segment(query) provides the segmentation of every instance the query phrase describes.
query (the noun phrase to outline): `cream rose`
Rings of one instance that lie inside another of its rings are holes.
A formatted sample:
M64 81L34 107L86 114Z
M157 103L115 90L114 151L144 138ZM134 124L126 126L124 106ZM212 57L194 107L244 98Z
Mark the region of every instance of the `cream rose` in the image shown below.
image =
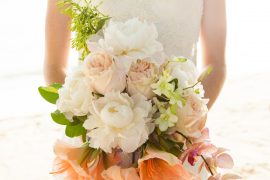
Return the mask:
M58 109L59 110L63 113L70 119L74 116L83 116L89 113L89 107L91 104L92 96L92 92L84 73L83 74L82 65L79 65L72 74L68 75L62 88L58 91L59 95L59 99L58 99L56 104Z
M184 88L191 86L197 83L197 82L199 75L199 74L195 65L192 61L187 59L185 62L175 62L173 61L177 61L177 58L173 58L172 60L173 62L170 62L167 66L167 67L169 70L172 77L178 79L178 86Z
M107 92L114 91L118 91L122 92L126 87L126 76L125 72L119 63L116 63L113 58L113 57L105 53L101 52L91 53L85 60L84 65L84 71L89 79L90 79L90 85L94 92L96 92L102 94L106 94Z
M137 60L137 62L134 62L131 66L130 70L128 74L127 83L127 89L129 94L132 95L139 93L145 96L149 99L151 99L155 95L151 87L151 85L157 81L158 79L158 70L157 66L153 63L147 60Z
M133 152L139 147L148 139L148 135L154 130L154 124L150 122L151 118L148 117L151 111L152 107L151 103L143 96L139 94L137 94L131 97L124 93L114 92L106 93L105 96L93 101L93 105L90 110L91 114L85 122L84 127L89 131L87 135L90 139L89 143L91 147L96 148L100 148L106 152L111 153L113 148L121 148L124 152L129 153Z
M197 138L201 136L201 132L205 125L207 112L208 111L207 106L208 100L204 99L203 99L198 95L194 93L186 97L187 101L185 106L182 107L177 109L177 113L178 119L176 126L178 131L189 137Z

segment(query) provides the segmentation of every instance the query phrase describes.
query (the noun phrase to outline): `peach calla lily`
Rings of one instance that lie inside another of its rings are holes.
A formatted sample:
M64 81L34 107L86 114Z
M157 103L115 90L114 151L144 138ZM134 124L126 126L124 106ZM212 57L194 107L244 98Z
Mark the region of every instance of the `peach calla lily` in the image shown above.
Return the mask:
M85 148L80 148L71 146L66 143L61 141L57 141L54 147L54 151L57 157L55 158L52 174L56 177L60 178L67 180L77 179L80 180L89 177L89 174L87 168L87 164L83 164L81 165L77 162L85 152Z
M122 169L121 167L117 166L113 166L108 169L104 171L103 170L102 176L104 179L105 180L140 180L140 178L138 174L136 169L132 167L133 168L128 168Z
M139 169L140 179L143 180L158 180L162 179L177 180L198 180L199 178L195 176L186 170L182 165L180 160L172 154L164 152L154 149L150 148L146 148L147 155L145 156L139 160Z
M97 180L102 179L100 174L104 169L103 157L101 155L97 156L90 164L87 160L87 153L89 149L89 147L73 147L66 143L61 141L57 141L54 147L54 151L57 157L56 158L54 162L54 164L53 171L50 173L54 175L55 179L56 178L68 180L75 180L73 179L80 180L93 179ZM83 158L81 157L86 157L84 161L84 158L81 163L77 161Z

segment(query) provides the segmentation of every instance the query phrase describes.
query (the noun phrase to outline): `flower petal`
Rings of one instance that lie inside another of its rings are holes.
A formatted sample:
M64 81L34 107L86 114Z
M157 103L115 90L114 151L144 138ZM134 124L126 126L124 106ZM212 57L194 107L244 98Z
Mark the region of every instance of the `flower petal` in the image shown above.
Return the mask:
M104 179L105 180L140 180L140 179L135 168L130 168L122 169L118 166L113 166L108 169L102 172L102 176Z
M216 158L216 163L217 167L222 168L229 169L233 168L234 164L232 157L228 154L227 153L223 153L219 155Z

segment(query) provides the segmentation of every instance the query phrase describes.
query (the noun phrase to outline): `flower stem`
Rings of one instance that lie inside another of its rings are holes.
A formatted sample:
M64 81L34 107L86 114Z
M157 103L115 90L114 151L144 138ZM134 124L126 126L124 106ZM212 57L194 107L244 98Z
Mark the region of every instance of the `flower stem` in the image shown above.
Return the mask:
M210 166L207 162L204 156L202 155L200 155L203 160L204 161L212 176L214 175L214 174L211 168L210 167Z
M192 86L182 89L185 90L192 89L193 88L201 82L199 80L197 83Z
M207 162L204 156L202 155L200 155L200 156L206 165L210 172L213 177L214 174L211 168L210 167L210 166ZM178 131L176 131L176 133L182 136L192 145L193 144L191 140L186 136L182 133Z

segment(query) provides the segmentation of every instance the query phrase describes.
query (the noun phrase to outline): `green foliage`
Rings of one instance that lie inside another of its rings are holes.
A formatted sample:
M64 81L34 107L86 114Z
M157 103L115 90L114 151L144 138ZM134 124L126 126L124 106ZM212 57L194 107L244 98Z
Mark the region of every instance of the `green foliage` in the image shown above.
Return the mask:
M174 59L176 60L174 61L178 62L182 62L182 63L187 61L187 58L179 57L178 57Z
M200 94L200 89L196 89L193 91L197 94Z
M174 140L170 138L170 136L165 133L160 131L159 128L156 128L154 132L150 135L149 139L146 144L153 147L154 148L170 153L178 157L183 153L184 149L184 143L175 141Z
M72 125L67 125L65 130L65 134L69 137L73 138L74 137L83 136L85 135L87 131L86 130L83 126L83 122L79 122L77 125L75 122L75 125L71 124Z
M62 86L61 84L52 84L52 85L45 87L39 87L38 90L41 96L47 101L53 104L56 104L56 102L58 99L59 98L58 91Z
M75 33L75 37L72 40L72 47L76 49L78 51L80 51L81 55L80 59L83 60L89 53L89 51L86 43L89 38L100 31L110 17L101 13L98 9L98 6L96 6L92 5L92 1L90 0L84 0L85 6L81 6L78 4L73 2L73 0L58 0L58 5L64 14L68 15L71 19L71 31Z
M158 96L160 95L156 95L157 99L161 102L169 102L169 99L164 95Z
M165 150L165 151L170 153L173 154L178 157L183 151L183 146L179 146L180 143L177 143L167 138L161 136L159 139L160 144L163 150Z
M87 131L83 126L84 122L87 118L87 116L74 116L73 118L73 122L69 124L68 123L65 130L65 134L69 137L73 138L74 137L82 136L83 141L85 142L86 140L86 135Z
M174 104L170 106L171 113L172 112L175 116L177 114L177 110L178 106L177 104Z
M168 83L174 84L175 87L174 90L178 89L178 79L176 78L172 80Z
M70 125L71 123L65 116L65 115L58 110L54 111L56 112L51 113L51 116L55 123L56 122L57 124L64 125Z
M73 122L72 122L65 117L65 115L58 110L54 111L56 112L51 113L51 116L54 122L61 125L65 125L66 126L65 133L67 136L72 138L75 137L82 136L83 141L85 142L86 140L86 130L83 126L84 121L87 119L87 116L77 116L73 117Z
M90 148L88 143L87 142L84 146L83 153L81 157L79 157L81 158L77 160L78 164L82 165L85 161L89 163L90 164L97 159L97 157L101 155L102 151L100 149L96 149Z

